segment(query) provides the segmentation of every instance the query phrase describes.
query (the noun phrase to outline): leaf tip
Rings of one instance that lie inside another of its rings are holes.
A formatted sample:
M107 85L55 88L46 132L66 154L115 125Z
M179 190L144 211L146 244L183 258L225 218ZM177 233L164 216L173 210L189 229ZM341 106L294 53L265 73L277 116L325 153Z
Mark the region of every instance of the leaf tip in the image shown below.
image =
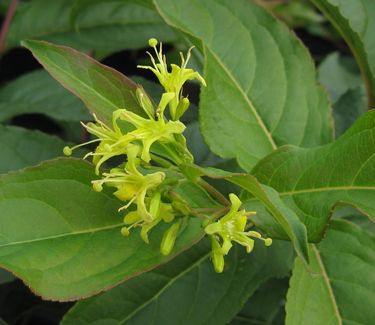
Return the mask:
M29 49L30 49L31 45L31 43L34 41L26 39L25 40L21 40L20 43L21 46L26 48Z

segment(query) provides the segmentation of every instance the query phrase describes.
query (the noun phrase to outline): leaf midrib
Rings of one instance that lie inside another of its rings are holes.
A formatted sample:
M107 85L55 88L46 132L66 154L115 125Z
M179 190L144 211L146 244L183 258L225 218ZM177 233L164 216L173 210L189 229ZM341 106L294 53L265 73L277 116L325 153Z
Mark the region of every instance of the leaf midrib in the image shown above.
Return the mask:
M61 73L71 78L80 84L85 88L100 98L105 102L106 102L112 107L115 109L119 108L112 102L107 98L102 95L93 88L91 87L87 84L82 81L73 74L72 74L61 68L60 67L60 66L55 64L53 60L49 60L51 59L46 55L44 55L45 59L45 60L49 62L50 66L52 66ZM46 46L41 42L38 41L34 43L36 43L39 47L42 43L42 46ZM66 87L64 82L63 86L69 89L67 85ZM54 79L58 80L59 79L54 76L53 75ZM48 71L51 70L46 67L45 67ZM34 50L30 48L31 51L34 52ZM76 93L72 88L72 90L76 95ZM78 95L77 95L80 99L82 97Z
M147 300L137 308L125 318L120 320L118 324L120 325L124 324L141 310L158 298L159 296L171 286L180 278L190 271L209 257L210 253L209 251L208 253L206 253L196 261L188 267L182 271L174 277L169 280L162 288L157 291L157 293Z
M375 186L337 186L335 187L331 187L311 188L307 189L295 190L283 192L278 192L278 193L280 197L287 196L291 196L300 194L317 193L325 192L342 191L351 191L360 190L375 191ZM257 200L259 199L253 198L251 198L246 201L252 201Z
M328 291L329 297L331 301L334 312L338 321L338 325L342 325L342 317L338 308L337 302L328 275L323 262L321 258L320 254L317 248L313 243L312 245L312 249L318 262L321 272L322 275Z
M16 245L29 244L31 243L60 238L72 236L83 235L81 234L95 233L101 231L109 230L118 228L123 227L123 223L119 224L117 224L106 226L94 228L86 229L84 230L67 233L39 238L21 241L18 241L5 244L0 244L0 248L12 246Z
M274 141L271 133L266 126L258 112L249 98L245 92L239 84L235 78L225 65L220 59L215 52L206 45L205 47L211 54L227 75L228 77L239 91L241 95L249 107L260 127L264 133L273 150L277 149L278 147Z
M228 76L235 86L237 88L247 104L254 115L259 125L263 131L265 135L273 150L277 149L278 147L274 141L271 133L266 126L258 112L244 90L242 88L232 74L227 68L225 64L221 61L213 50L206 45L204 45L204 49L208 49L214 58L215 58L217 62ZM152 1L157 11L163 19L175 28L189 35L196 37L203 42L202 38L187 30L181 26L177 26L168 16L164 14L163 10L159 6L156 1Z

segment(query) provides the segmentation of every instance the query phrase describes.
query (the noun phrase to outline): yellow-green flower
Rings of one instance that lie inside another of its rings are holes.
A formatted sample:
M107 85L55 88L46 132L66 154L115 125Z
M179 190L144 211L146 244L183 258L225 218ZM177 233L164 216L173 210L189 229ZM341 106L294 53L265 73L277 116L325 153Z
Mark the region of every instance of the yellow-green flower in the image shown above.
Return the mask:
M153 219L153 215L146 209L146 196L150 190L157 188L163 181L165 177L164 172L157 172L150 174L143 175L138 171L137 166L139 163L137 156L140 149L137 145L129 144L126 149L128 160L125 166L125 169L117 168L113 169L108 173L103 173L104 178L102 179L93 181L93 188L97 191L101 191L103 183L117 189L114 193L114 195L123 201L128 201L128 203L119 210L124 209L130 206L134 202L137 206L137 212L143 220L151 222Z
M126 214L124 218L124 223L126 226L122 228L122 235L129 236L131 228L136 227L141 227L140 235L144 242L149 243L148 232L153 228L162 221L169 223L173 221L175 217L174 214L173 209L170 203L161 202L161 192L155 192L152 196L148 202L149 210L150 215L152 215L152 220L145 220L142 216L138 211L132 211ZM167 239L163 239L161 243L161 252L166 255L172 250L177 233L178 229L174 226L170 232L171 228L166 231L167 236L165 235L164 237L168 237Z
M228 254L229 251L233 245L232 242L236 242L245 247L247 252L250 253L254 246L254 240L251 238L257 238L263 240L266 246L272 245L272 238L263 239L261 234L255 231L246 231L247 217L250 214L254 214L254 212L247 212L244 210L239 210L242 203L236 195L232 193L229 197L232 205L229 212L217 221L210 224L205 227L205 232L211 236L212 248L212 261L217 272L221 272L223 268L222 262L223 260L223 256Z
M157 141L164 142L171 142L175 141L174 134L181 134L185 129L185 125L178 121L171 121L165 122L163 116L156 120L152 119L148 119L141 117L134 113L126 110L123 110L120 116L121 119L126 121L132 124L135 128L134 130L128 133L128 136L132 137L132 139L137 140L142 142L142 148L141 159L146 162L151 161L150 150L152 144Z
M179 111L186 111L189 101L186 99L183 104L183 107L179 106L181 100L183 99L182 94L182 88L185 82L189 80L197 80L206 87L205 81L200 74L192 69L187 68L187 64L191 56L191 48L188 50L186 60L180 51L181 61L181 67L171 63L171 71L169 72L165 56L162 52L162 42L159 46L159 50L157 47L158 41L153 38L149 40L149 44L154 50L156 57L156 61L151 53L147 52L151 59L152 66L146 66L140 65L137 67L151 70L156 76L167 93L174 93L175 95L169 104L171 116L174 121L184 114Z
M91 134L96 136L98 138L72 147L65 147L63 151L65 155L70 156L73 150L91 143L100 142L95 151L87 153L84 157L84 159L91 156L93 157L93 162L96 166L95 171L98 176L99 170L102 164L109 159L115 156L126 154L126 148L129 143L134 140L134 136L125 133L124 135L117 123L120 115L123 110L117 110L113 112L112 119L112 129L99 120L94 116L96 123L89 122L88 124L81 123L86 130Z

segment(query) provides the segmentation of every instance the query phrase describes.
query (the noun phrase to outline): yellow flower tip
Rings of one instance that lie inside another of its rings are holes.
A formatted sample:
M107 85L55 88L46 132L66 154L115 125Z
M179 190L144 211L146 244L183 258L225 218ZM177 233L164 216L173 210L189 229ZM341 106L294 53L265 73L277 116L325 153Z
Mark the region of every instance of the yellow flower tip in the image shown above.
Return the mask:
M248 230L247 235L254 238L262 239L262 237L260 233L256 231L249 231Z
M71 156L73 151L69 146L65 146L63 149L63 151L64 155L69 156Z
M221 232L223 229L223 227L221 223L219 222L215 222L206 226L204 230L206 234L211 235Z
M264 240L265 246L267 246L267 247L272 245L272 239L270 238L268 238Z
M235 210L237 211L241 205L242 203L241 201L236 194L232 193L230 193L229 196L229 198L232 204L232 206L236 208Z
M187 97L183 97L183 99L181 101L183 105L189 105L190 103L189 99Z
M103 187L101 183L99 182L94 182L92 183L93 189L97 192L101 192L103 189Z
M150 38L148 42L149 46L151 47L155 47L158 43L157 39L155 38Z
M130 235L130 232L128 228L126 227L122 227L121 230L121 234L126 237Z
M247 223L247 218L244 211L243 212L242 214L239 214L234 223L235 223L235 227L237 231L244 231L245 228Z

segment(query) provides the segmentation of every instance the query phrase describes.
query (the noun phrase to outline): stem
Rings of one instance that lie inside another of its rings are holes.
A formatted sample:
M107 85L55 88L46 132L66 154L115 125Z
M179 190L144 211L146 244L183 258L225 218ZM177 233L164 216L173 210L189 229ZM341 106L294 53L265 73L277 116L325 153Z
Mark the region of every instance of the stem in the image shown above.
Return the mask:
M5 50L5 41L7 32L8 32L11 21L15 13L17 6L18 3L17 0L11 0L10 4L8 9L2 26L0 32L0 55L2 55Z
M181 164L182 163L181 158L177 155L171 150L169 149L171 148L167 148L169 147L163 144L159 144L168 152L169 156L169 157L177 166Z
M151 159L162 167L168 168L174 166L174 165L167 160L157 155L151 153Z
M193 211L194 212L198 214L203 213L213 213L220 212L228 210L227 207L222 208L222 207L220 208L198 208L192 209Z
M198 184L201 186L209 193L215 198L216 198L218 202L225 206L229 206L231 203L226 197L212 186L207 182L201 178L200 177L197 181L197 185Z

